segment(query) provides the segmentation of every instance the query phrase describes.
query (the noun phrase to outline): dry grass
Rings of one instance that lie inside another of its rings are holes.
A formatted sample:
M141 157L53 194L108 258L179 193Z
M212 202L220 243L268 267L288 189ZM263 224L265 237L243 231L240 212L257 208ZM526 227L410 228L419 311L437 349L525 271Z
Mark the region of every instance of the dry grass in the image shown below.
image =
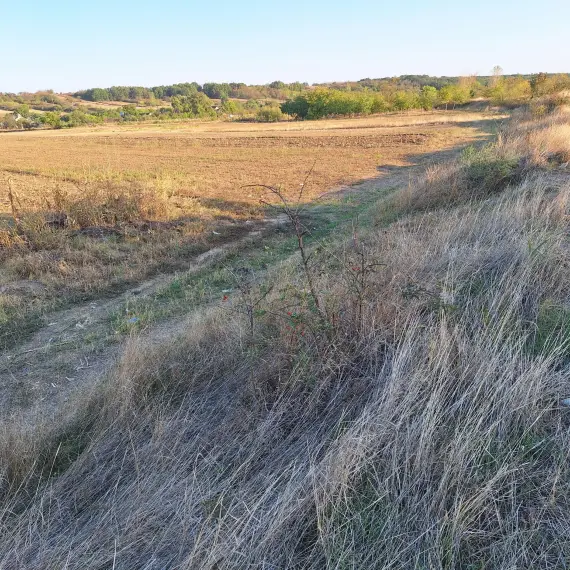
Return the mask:
M28 319L30 307L34 316L63 302L71 302L117 291L161 271L171 271L184 268L193 254L249 231L244 221L263 217L259 189L243 187L255 183L279 184L287 191L296 193L308 170L315 165L304 195L308 201L337 186L377 175L377 167L419 160L425 155L481 136L481 126L491 122L491 116L469 113L430 113L374 118L272 125L196 122L166 133L155 127L84 129L1 134L0 144L0 287L33 279L45 288L33 301L17 292L0 294L0 346L19 338L11 333Z
M537 168L556 169L566 169L570 162L570 133L569 114L565 106L559 104L552 107L550 112L537 118L534 107L518 110L514 115L514 123L502 127L495 142L482 148L468 148L457 160L444 163L436 163L427 168L424 176L407 190L409 191L396 195L387 209L399 212L410 212L426 210L463 202L502 191L505 187L521 181L527 173ZM384 215L381 211L380 218Z
M419 155L451 147L460 140L479 136L476 121L490 121L494 117L476 113L424 114L362 119L260 125L248 123L197 123L192 126L170 127L167 132L158 127L147 129L143 126L95 130L49 131L3 135L0 139L0 171L8 172L14 179L18 195L31 201L42 202L45 188L58 182L72 192L72 182L82 184L86 182L113 183L135 182L156 186L169 194L173 203L181 202L180 212L184 211L184 201L190 198L221 200L230 203L258 204L258 195L241 187L255 183L281 185L287 189L296 189L310 167L316 162L307 199L311 199L339 185L352 183L376 175L378 166L403 164ZM30 173L40 180L35 182L28 176L19 177L23 173Z
M346 243L321 244L314 271L325 319L318 312L294 259L267 278L274 288L257 308L254 334L240 312L248 296L233 294L227 306L196 315L182 337L154 348L133 340L108 380L61 413L54 427L28 431L13 422L2 429L3 498L0 568L232 569L237 568L378 568L451 569L564 568L570 554L570 418L560 399L570 396L570 332L568 231L569 180L558 173L527 168L520 183L490 189L483 200L406 218Z

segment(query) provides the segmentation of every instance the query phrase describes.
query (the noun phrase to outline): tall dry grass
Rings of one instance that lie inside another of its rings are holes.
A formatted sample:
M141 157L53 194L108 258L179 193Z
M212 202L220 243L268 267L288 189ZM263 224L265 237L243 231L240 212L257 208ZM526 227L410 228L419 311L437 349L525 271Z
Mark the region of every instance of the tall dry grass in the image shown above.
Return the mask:
M365 265L356 266L354 245L326 246L314 274L326 321L316 313L302 276L292 261L267 278L276 286L258 307L254 332L239 309L244 300L237 294L220 307L195 316L184 335L161 346L148 346L134 338L111 377L57 418L56 428L25 432L14 422L2 428L2 490L0 568L242 569L336 568L450 569L565 568L570 555L570 410L560 403L570 395L570 268L567 237L569 180L549 171L528 168L518 183L482 195L485 199L410 217L356 239L369 271L365 281L353 279Z
M523 108L515 111L513 120L499 125L496 140L482 147L469 146L458 159L434 164L427 168L425 172L407 191L396 194L389 204L383 203L379 218L385 216L385 209L393 210L399 214L430 210L441 207L448 207L474 199L479 199L502 191L508 186L517 184L536 169L567 169L570 161L570 115L565 97L538 101L536 105ZM536 108L543 110L537 113Z

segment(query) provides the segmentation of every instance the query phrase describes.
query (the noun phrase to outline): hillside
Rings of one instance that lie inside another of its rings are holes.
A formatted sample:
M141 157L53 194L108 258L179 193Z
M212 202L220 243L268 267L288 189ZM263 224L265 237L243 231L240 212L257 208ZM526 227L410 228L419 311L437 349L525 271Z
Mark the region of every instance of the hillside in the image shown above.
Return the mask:
M153 339L132 335L114 367L90 389L75 393L52 420L34 423L14 416L0 425L0 569L246 569L449 569L564 568L570 556L570 408L570 340L568 206L570 187L570 110L563 97L555 97L518 109L487 144L477 142L448 153L445 160L427 160L411 173L403 163L389 165L392 185L368 181L363 192L345 191L338 203L306 204L302 184L296 197L268 183L264 197L282 222L288 221L295 249L284 251L277 261L248 268L242 258L227 263L235 279L216 303L199 305L184 324Z

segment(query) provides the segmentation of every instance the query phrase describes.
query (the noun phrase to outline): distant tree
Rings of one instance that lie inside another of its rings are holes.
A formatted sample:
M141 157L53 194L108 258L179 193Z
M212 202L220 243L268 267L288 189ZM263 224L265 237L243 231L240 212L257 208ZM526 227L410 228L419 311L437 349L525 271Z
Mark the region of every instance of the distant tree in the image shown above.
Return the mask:
M444 104L447 110L448 105L453 102L453 85L447 85L442 87L439 91L438 95L440 100L442 104Z
M570 88L570 75L566 74L549 74L541 73L531 78L530 83L533 97L536 97L550 94L558 92L562 90Z
M132 86L134 87L129 87L129 99L136 101L143 99L147 99L151 97L151 91L144 87L136 86Z
M50 103L56 105L61 105L62 102L60 98L58 97L51 91L52 90L44 92L41 96L41 101L46 103Z
M110 95L108 89L98 88L94 88L85 92L85 99L95 102L106 101L110 100Z
M419 97L417 94L410 91L399 91L394 94L393 101L393 105L396 110L408 110L419 107Z
M253 99L249 99L245 104L244 106L245 110L252 111L257 111L260 107L260 105L257 100Z
M221 102L221 109L223 113L229 114L234 115L232 114L237 114L243 111L243 107L238 103L227 98L223 98Z
M109 89L109 96L111 100L116 101L128 101L130 98L129 88L124 86L114 86Z
M63 126L62 123L60 114L56 112L47 112L40 116L40 121L44 124L53 128L59 129Z
M184 83L176 84L169 86L165 87L165 96L170 97L178 95L189 96L200 91L200 87L197 83L193 82L194 83Z
M374 95L371 109L371 113L380 113L388 111L390 107L388 103L383 95L378 93Z
M532 94L530 82L521 76L512 76L504 78L503 82L504 94L503 100L507 100L511 102L519 102L527 100L531 98Z
M288 100L281 105L281 111L286 114L294 117L299 119L303 119L307 118L309 111L310 106L308 101L306 97L301 95L293 99Z
M503 75L503 70L501 66L497 65L495 67L494 65L492 72L492 76L489 83L491 87L492 87L498 83L501 79Z
M420 106L425 110L431 110L435 105L437 101L438 97L438 92L436 88L432 86L428 85L424 85L421 89L419 99Z
M305 88L305 84L304 84L300 82L294 82L287 85L287 88L291 91L302 92Z
M205 83L202 88L204 93L210 98L218 99L230 97L229 96L231 89L230 85L226 83L219 84L217 83Z
M15 112L19 115L25 118L28 118L30 114L30 106L27 104L21 104L15 108Z
M164 86L157 86L152 88L153 93L155 98L161 100L165 98L166 96L166 87Z
M544 87L548 80L548 75L544 71L533 76L530 81L531 92L533 97L537 97L543 94Z
M286 84L284 82L280 81L273 81L273 82L269 84L269 87L273 89L284 89L286 88Z
M212 108L212 102L205 93L197 92L187 96L175 96L171 98L171 103L174 113L181 114L185 114L192 117L199 117L204 118L211 117L215 117L216 113Z

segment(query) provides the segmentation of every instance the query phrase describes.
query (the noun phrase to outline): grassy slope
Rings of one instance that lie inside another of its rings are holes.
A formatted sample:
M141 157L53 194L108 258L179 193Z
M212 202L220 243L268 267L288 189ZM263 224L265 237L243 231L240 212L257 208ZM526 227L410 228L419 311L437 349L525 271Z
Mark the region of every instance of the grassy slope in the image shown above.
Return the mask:
M570 157L569 115L562 110L538 120L522 116L492 147L427 173L423 182L379 203L370 213L379 223L318 247L310 270L318 296L318 308L296 261L281 266L264 284L241 288L223 307L199 314L185 335L162 346L143 346L135 338L108 381L63 414L57 427L26 432L22 426L2 426L3 499L1 515L0 568L415 568L419 569L562 568L570 553L569 413L559 402L570 394L570 326L567 203L570 186L564 165Z

